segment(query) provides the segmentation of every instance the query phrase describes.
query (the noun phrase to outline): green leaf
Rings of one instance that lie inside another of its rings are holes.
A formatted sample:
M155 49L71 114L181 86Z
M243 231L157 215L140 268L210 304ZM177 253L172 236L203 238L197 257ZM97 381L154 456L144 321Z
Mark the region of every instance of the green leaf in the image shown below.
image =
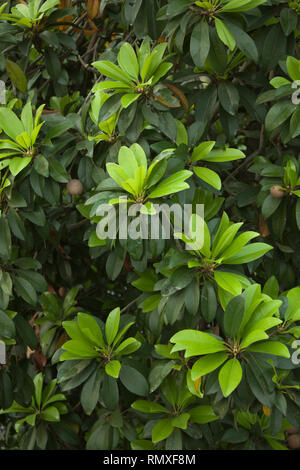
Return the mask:
M35 397L36 403L38 408L40 408L42 402L42 398L43 380L44 380L43 375L44 374L40 373L36 375L34 379L35 393Z
M118 61L119 65L125 74L129 74L130 78L136 81L138 80L139 70L139 66L136 55L132 46L128 43L124 43L121 47L118 56Z
M53 80L57 81L60 77L62 70L60 59L58 54L54 49L50 47L46 47L44 51L44 59L46 67L46 68L50 76Z
M194 148L191 159L192 162L201 160L207 156L211 151L213 148L215 144L215 141L205 141L207 142L203 142Z
M200 424L204 424L217 420L218 418L215 414L212 407L208 405L199 405L189 410L190 417L192 422Z
M190 170L182 170L175 173L167 178L157 185L155 189L151 191L148 197L151 198L155 198L160 197L178 192L183 190L189 188L189 185L184 181L188 178L193 174Z
M245 312L245 296L242 294L233 298L227 305L224 314L224 327L225 333L229 338L234 339L236 338L239 339L239 331Z
M258 237L260 233L249 231L248 231L241 234L234 239L228 248L225 249L222 253L222 258L223 262L229 258L235 255L250 241L254 238Z
M81 331L88 339L88 341L92 341L95 345L102 347L104 346L104 344L102 332L100 327L96 320L92 315L84 313L78 313L77 318L78 320L78 324Z
M215 370L221 365L228 359L228 355L224 352L219 352L221 353L217 353L202 357L195 362L191 370L191 376L194 381L203 376Z
M9 259L11 251L12 246L11 235L7 218L2 214L0 217L0 257L4 259Z
M257 344L255 344L249 347L248 350L254 352L258 352L267 354L271 354L277 356L285 357L286 358L290 358L290 354L288 348L283 344L279 342L275 341L264 341Z
M14 321L17 333L21 338L25 345L30 347L30 349L34 350L37 348L38 344L37 338L33 329L29 323L29 322L24 319L19 313L14 319Z
M218 304L214 287L210 282L205 282L203 287L201 291L201 313L202 315L208 323L211 323L214 319L216 315Z
M231 115L233 116L237 113L239 105L239 93L235 85L228 81L222 81L218 87L218 95L220 102L222 106L225 110L227 112Z
M19 65L14 62L10 60L6 60L6 70L11 80L18 90L25 94L27 89L27 80L25 75Z
M120 316L120 308L118 307L110 312L105 324L105 334L108 346L109 345L111 345L115 338L117 334L119 328Z
M206 60L209 52L210 46L209 27L206 21L200 21L194 28L191 35L190 46L190 53L193 60L196 66L201 70L204 65ZM198 45L201 44L201 47Z
M0 128L11 138L15 140L17 136L22 134L24 132L24 128L22 123L11 109L2 107L0 107Z
M297 25L298 19L297 14L293 9L289 8L283 8L280 13L280 23L282 28L285 35L288 36L293 32Z
M225 25L220 19L216 18L215 19L215 24L217 33L222 42L232 51L233 51L236 45L235 39L231 33Z
M172 418L165 418L156 423L152 430L152 442L155 443L159 442L166 439L170 436L174 429L174 427L172 423Z
M129 75L122 70L121 68L114 64L108 61L99 61L97 62L93 62L92 65L99 71L104 75L114 80L118 81L123 82L127 85L131 86L132 84L131 80Z
M223 289L228 292L229 292L234 295L238 295L240 294L242 290L242 286L239 280L235 274L221 271L215 271L214 274L214 278L217 284Z
M145 377L136 369L130 366L122 365L120 373L120 379L123 385L132 393L139 396L147 396L149 392L149 385Z
M126 109L127 108L134 102L138 100L138 99L141 95L141 93L131 93L133 94L128 93L126 94L124 94L121 99L121 103L123 107L124 108Z
M33 157L15 157L11 159L9 163L9 168L13 176L16 176L31 162L32 158Z
M223 434L222 439L222 441L232 443L239 443L247 441L249 437L249 432L245 429L241 428L237 429L231 428L233 429L229 429Z
M46 421L53 422L59 422L60 420L60 414L58 410L55 406L51 406L42 411L40 415L41 419Z
M163 406L158 403L144 400L138 400L133 403L132 403L131 407L136 410L139 411L146 413L169 413L169 410L168 410Z
M194 167L194 171L197 176L201 179L215 188L215 189L220 190L221 188L221 180L217 173L212 170L209 169L204 167Z
M230 258L226 258L226 264L237 264L248 263L261 257L266 253L272 249L273 247L264 243L253 243L253 244L243 247L239 252L239 253Z
M61 361L65 360L76 359L90 359L94 358L98 356L98 352L92 347L87 343L84 343L78 340L71 340L63 344L63 348L66 352L63 353L60 357Z
M286 65L288 73L291 79L295 81L298 80L300 80L300 60L296 59L295 57L289 56L288 56L286 61Z
M60 183L68 183L69 181L69 176L66 170L60 161L53 157L49 159L49 172L51 177L56 181Z
M237 47L242 51L245 56L250 58L257 62L258 62L258 51L255 42L252 37L248 34L240 27L230 22L226 18L226 24L236 41Z
M221 369L218 376L221 389L224 397L228 397L238 386L242 378L242 368L239 361L235 357L226 362Z
M231 161L239 159L244 158L246 157L244 153L241 151L237 149L229 148L224 149L226 150L216 149L211 151L206 157L205 157L201 159L210 162L224 162Z
M196 315L197 312L199 307L200 294L200 290L199 285L196 279L194 278L190 284L189 284L185 290L185 304L187 309L190 314L195 315Z
M265 0L231 0L226 4L222 6L222 11L227 12L238 12L247 11L257 7L258 6L265 3L267 1Z
M268 335L262 329L258 329L258 326L255 325L254 327L255 329L251 331L245 336L244 336L242 341L240 345L241 349L248 348L252 343L260 341L268 338Z
M291 137L293 138L297 137L300 133L300 110L299 106L293 114L292 114L290 122L290 129Z
M4 311L0 310L0 337L3 338L11 338L15 337L16 331L14 322Z
M142 311L145 313L150 312L154 310L158 307L159 304L161 299L161 295L160 294L156 294L147 298L143 303L142 307Z
M176 141L176 145L178 146L182 144L187 145L188 145L188 135L186 129L184 125L181 121L177 120L176 121L177 128Z
M35 290L32 284L24 278L20 276L15 276L14 281L14 286L18 295L20 296L27 302L31 305L36 305L37 301L37 295Z
M112 360L105 365L105 373L114 378L118 378L121 367L121 366L120 362L116 360Z
M103 379L103 383L101 395L103 399L105 406L110 410L114 410L118 407L119 397L119 393L117 381L116 379L110 376L105 374Z
M178 344L180 349L186 349L185 357L190 357L196 355L207 354L211 354L217 352L226 350L225 345L219 340L207 333L202 332L195 330L182 330L171 337L170 342L176 343L176 348Z
M292 102L288 101L280 101L272 106L268 112L266 116L265 123L266 129L269 133L278 127L286 121L296 108Z
M46 178L49 176L49 163L47 159L42 155L37 155L34 159L34 167L37 173Z
M175 427L182 429L186 429L187 427L190 416L191 415L187 413L183 413L179 415L172 419L172 425Z

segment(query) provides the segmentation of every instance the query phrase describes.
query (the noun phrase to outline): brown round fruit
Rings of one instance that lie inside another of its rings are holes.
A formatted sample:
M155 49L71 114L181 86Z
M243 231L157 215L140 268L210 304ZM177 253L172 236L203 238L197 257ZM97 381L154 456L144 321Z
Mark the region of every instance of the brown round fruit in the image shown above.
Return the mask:
M67 191L72 195L78 195L82 194L83 190L83 186L79 179L72 179L68 182L67 187Z
M277 198L281 198L285 195L285 191L283 191L279 185L275 185L270 189L270 193L273 197Z
M291 427L286 430L287 434L291 435L293 434L297 434L298 430L298 429L294 427Z
M298 434L293 434L289 436L287 440L288 447L292 449L296 449L300 448L300 435Z

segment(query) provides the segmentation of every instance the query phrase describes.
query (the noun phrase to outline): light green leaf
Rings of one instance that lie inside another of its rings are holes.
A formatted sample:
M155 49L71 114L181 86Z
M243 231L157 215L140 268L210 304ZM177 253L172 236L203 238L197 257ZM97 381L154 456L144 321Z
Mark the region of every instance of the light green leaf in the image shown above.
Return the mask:
M207 142L203 142L196 147L194 148L191 159L192 162L201 160L207 156L211 151L213 148L215 144L215 141L205 141Z
M265 330L256 329L251 331L243 338L243 339L240 346L242 350L243 349L244 349L251 345L252 343L267 339L268 339L268 335L263 331Z
M224 397L228 397L238 386L242 378L242 368L239 361L235 357L226 362L223 366L220 371L218 376L221 389Z
M217 173L210 169L203 167L194 167L194 171L196 175L207 183L214 187L215 189L220 190L221 188L221 180Z
M134 409L145 413L169 413L169 410L163 406L158 403L144 400L137 400L130 406Z
M228 292L229 292L234 295L238 295L240 294L242 290L242 286L240 282L233 273L228 273L221 271L215 271L214 274L214 278L217 284L223 289Z
M280 356L286 358L290 358L290 354L288 348L283 344L279 342L275 341L266 341L253 345L248 348L249 351L262 353L267 354L271 354L276 356Z
M105 365L105 373L114 378L118 378L121 366L120 362L116 360L112 360Z
M182 330L171 337L170 342L171 342L186 350L185 357L189 357L197 355L206 354L212 354L221 351L227 351L226 347L221 341L207 333L202 332L197 330Z
M217 33L221 41L227 46L228 46L231 51L233 51L236 45L236 42L233 36L225 25L220 19L216 18L215 19L215 24Z
M24 131L24 127L22 123L11 109L2 107L0 107L0 128L11 138L15 140L17 136L23 133Z
M244 153L240 150L231 148L228 148L224 150L218 149L212 150L206 157L202 157L202 161L203 160L210 162L224 162L231 161L239 159L244 158L246 157Z
M174 429L174 427L172 424L172 418L168 418L160 420L156 423L152 430L152 442L155 443L159 442L166 439L170 436Z
M288 73L292 80L297 81L295 80L300 80L300 60L296 59L295 57L289 56L287 58L286 64Z
M60 414L58 410L55 406L50 406L41 412L40 416L42 420L48 421L51 422L59 422L60 420Z
M124 108L126 109L127 108L141 96L141 93L126 93L128 94L124 94L121 99L121 103L123 107Z
M203 376L215 370L221 365L228 359L228 355L224 352L217 353L202 357L195 362L191 370L191 376L194 381Z
M248 263L261 257L266 253L272 249L273 249L273 247L264 243L253 243L253 244L243 247L237 254L232 257L226 259L226 264L237 264Z
M6 60L6 70L10 78L13 83L17 88L19 90L23 93L26 93L27 87L27 80L25 75L23 71L18 64L10 60Z
M189 188L189 185L184 181L188 178L193 174L190 170L182 170L175 173L167 178L157 185L155 189L151 191L148 197L151 198L155 198L160 197L178 192L183 190Z
M105 334L108 346L112 344L117 334L119 328L120 316L120 309L121 308L117 307L109 313L105 325Z
M9 168L13 176L16 176L31 162L32 158L33 157L15 157L11 159L9 163Z
M100 61L92 63L93 66L104 75L114 80L125 83L125 85L133 86L133 84L129 75L122 70L121 68L114 64L108 61Z
M138 80L139 70L139 66L136 55L132 46L128 43L124 43L121 47L118 56L118 61L119 65L123 71L124 72L130 76L130 78L136 81Z

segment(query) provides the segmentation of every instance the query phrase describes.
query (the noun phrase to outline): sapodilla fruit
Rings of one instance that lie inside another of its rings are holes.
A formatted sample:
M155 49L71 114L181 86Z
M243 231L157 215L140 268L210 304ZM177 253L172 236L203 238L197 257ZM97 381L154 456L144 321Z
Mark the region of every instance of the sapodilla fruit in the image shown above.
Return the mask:
M271 195L276 198L281 198L285 195L285 191L283 191L279 185L275 185L271 187L270 192Z
M80 180L76 179L71 179L68 183L66 187L69 194L72 195L78 195L82 194L83 190L83 186Z
M296 449L300 448L300 435L298 434L293 434L289 436L287 440L288 447L292 449Z
M293 434L297 434L298 430L297 428L292 426L293 427L291 427L287 429L286 430L287 434L291 435Z

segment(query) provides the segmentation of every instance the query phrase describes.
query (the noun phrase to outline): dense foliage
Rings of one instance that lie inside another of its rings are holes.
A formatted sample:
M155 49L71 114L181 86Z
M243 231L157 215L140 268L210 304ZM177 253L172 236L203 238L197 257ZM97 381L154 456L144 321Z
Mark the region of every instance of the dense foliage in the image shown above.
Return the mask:
M300 0L8 0L0 6L0 78L2 82L0 101L0 347L5 343L6 359L0 367L0 449L277 449L300 448L300 356L297 351L300 332ZM138 205L145 219L153 215L157 204L204 205L204 219L193 213L189 229L202 219L203 243L177 230L170 239L121 237L124 227L117 223L115 239L100 239L97 227L104 217L98 208L106 203L117 211Z

